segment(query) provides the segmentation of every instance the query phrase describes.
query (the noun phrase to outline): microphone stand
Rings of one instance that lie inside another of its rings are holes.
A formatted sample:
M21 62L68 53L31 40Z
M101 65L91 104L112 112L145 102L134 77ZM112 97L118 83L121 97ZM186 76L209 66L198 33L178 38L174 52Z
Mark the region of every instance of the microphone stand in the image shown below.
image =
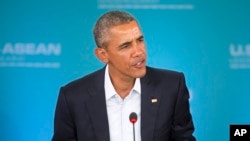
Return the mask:
M133 122L133 141L135 141L135 127Z

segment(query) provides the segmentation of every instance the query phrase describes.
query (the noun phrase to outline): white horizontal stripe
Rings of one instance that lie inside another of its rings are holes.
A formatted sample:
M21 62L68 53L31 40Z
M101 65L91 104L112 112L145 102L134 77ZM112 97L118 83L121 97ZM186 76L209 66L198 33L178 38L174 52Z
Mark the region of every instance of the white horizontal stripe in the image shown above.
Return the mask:
M163 9L164 11L164 9L173 10L192 10L194 9L194 5L190 4L99 4L98 7L100 9L157 9L155 10L159 9Z
M21 67L36 68L60 68L61 64L58 62L1 62L0 65L0 67Z

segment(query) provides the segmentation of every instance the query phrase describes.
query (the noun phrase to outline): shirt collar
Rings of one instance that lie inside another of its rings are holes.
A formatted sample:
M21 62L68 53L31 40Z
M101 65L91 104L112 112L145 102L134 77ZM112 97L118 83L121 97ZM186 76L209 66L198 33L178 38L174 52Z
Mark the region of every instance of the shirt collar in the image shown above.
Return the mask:
M105 72L105 83L104 81L105 94L106 100L110 99L112 97L117 94L117 93L114 88L109 75L109 69L108 65L106 65ZM141 87L140 78L136 78L134 85L132 89L132 91L134 91L139 94L141 94Z

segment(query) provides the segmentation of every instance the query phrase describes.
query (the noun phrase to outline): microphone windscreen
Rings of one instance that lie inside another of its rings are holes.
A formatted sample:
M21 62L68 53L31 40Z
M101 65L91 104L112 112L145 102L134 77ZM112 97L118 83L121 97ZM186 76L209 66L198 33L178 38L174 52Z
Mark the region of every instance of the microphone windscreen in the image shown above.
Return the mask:
M134 124L137 120L137 114L134 112L132 112L129 117L130 122Z

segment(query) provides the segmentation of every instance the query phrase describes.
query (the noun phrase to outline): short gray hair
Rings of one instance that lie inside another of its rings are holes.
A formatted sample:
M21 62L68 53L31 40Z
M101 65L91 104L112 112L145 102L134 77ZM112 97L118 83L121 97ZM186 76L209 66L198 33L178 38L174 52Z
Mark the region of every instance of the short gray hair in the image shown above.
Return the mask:
M135 18L130 14L126 12L122 11L109 11L100 17L97 21L94 27L94 28L93 32L95 41L97 46L100 47L106 47L107 45L107 34L110 28L116 26L128 23L132 21L136 21L137 22Z

